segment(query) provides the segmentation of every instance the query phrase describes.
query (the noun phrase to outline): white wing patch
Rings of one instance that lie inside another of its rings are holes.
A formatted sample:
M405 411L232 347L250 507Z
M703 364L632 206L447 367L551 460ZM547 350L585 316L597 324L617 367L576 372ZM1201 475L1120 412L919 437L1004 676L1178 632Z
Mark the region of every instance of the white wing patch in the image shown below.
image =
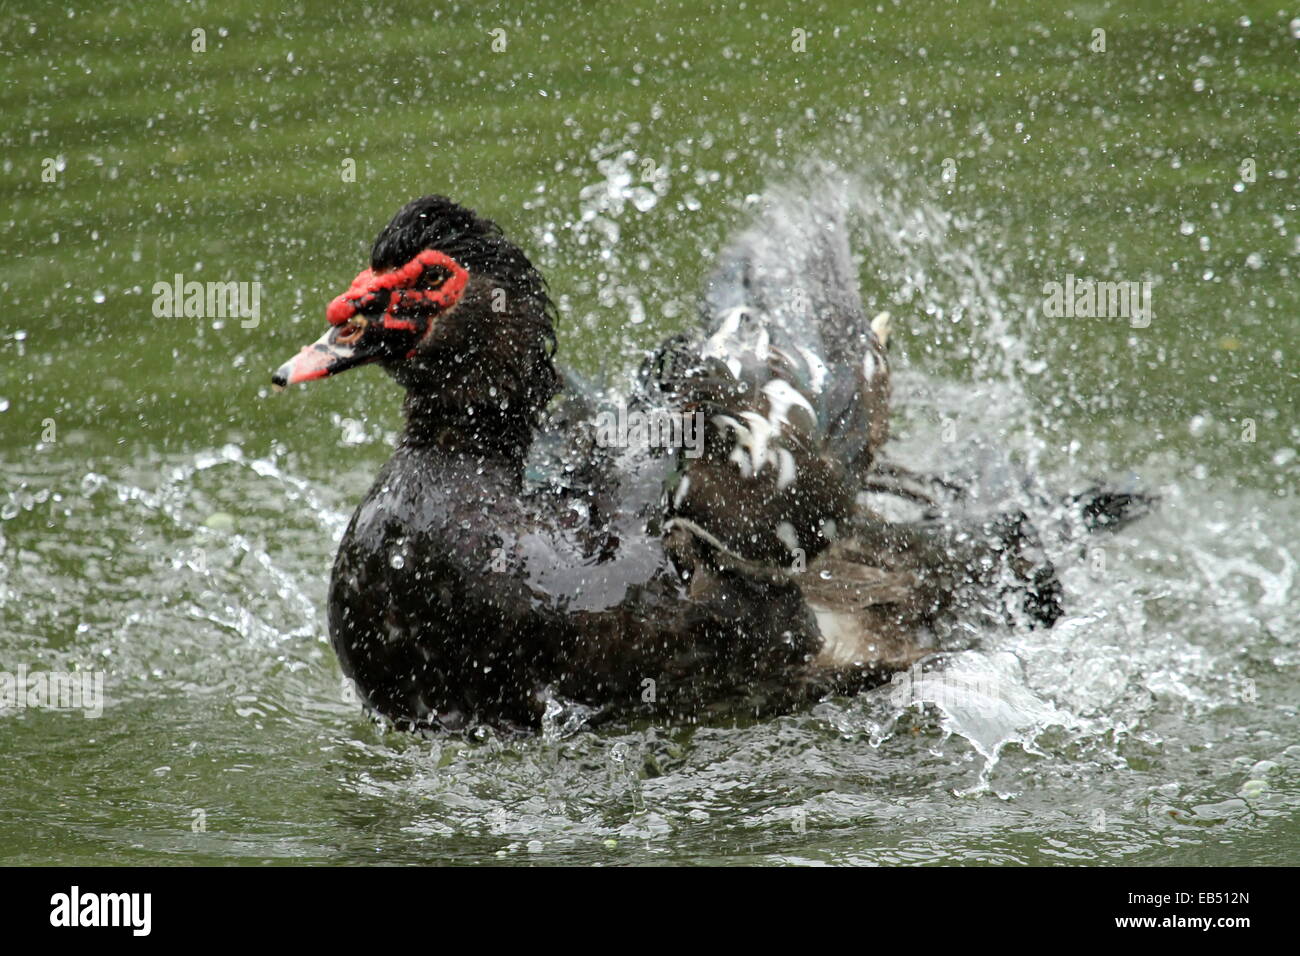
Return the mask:
M735 435L735 444L728 459L736 464L744 478L756 477L770 464L775 471L778 491L783 491L797 479L798 471L794 456L788 449L773 447L773 443L790 423L789 413L792 408L800 407L815 417L815 410L807 398L785 380L773 379L762 387L768 403L767 417L751 411L740 412L738 418L723 414L715 415L711 420L716 427L732 429Z
M891 317L889 312L881 312L874 317L871 322L871 329L876 342L871 344L864 355L862 365L863 375L865 383L869 385L878 373L883 356L883 350L888 340L891 328Z
M782 491L796 480L797 474L797 467L792 453L785 449L778 449L777 454L779 459L777 483L778 491Z
M854 615L823 608L810 602L809 607L813 613L824 643L817 656L817 662L823 666L850 666L860 662L863 633L861 622Z
M679 509L689 491L690 485L690 475L684 475L679 482L674 494L673 501L673 505L674 509Z
M738 445L733 449L728 459L736 464L744 478L751 478L754 474L750 459L743 448Z
M864 355L862 365L864 381L869 384L876 375L878 364L873 350L870 347Z
M796 386L784 378L774 377L764 383L761 389L767 405L766 417L751 411L715 415L711 420L716 427L732 429L735 443L729 457L745 479L757 477L770 465L775 472L778 491L783 491L797 480L798 470L795 457L789 450L775 446L787 429L793 428L792 411L797 408L805 411L815 424L817 412L812 402L800 388L805 387L814 395L820 394L830 376L828 367L815 351L805 346L795 346L797 356L772 345L770 331L760 324L751 322L752 314L746 306L738 306L718 314L716 331L705 340L701 352L704 357L721 360L738 380L745 364L741 356L752 355L762 364L774 360L802 379L803 375L798 370L800 362L807 368L806 385Z
M743 307L735 307L722 315L718 330L705 341L702 353L705 357L716 357L725 358L731 350L727 346L728 341L738 332L742 319L747 315L747 310Z
M820 394L830 371L827 366L815 352L804 346L799 346L798 351L808 368L810 379L810 387L814 393Z
M739 414L744 423L728 415L715 415L711 420L716 426L732 429L737 440L728 459L736 464L744 478L756 477L770 464L775 470L778 490L784 490L797 479L797 465L793 455L788 449L771 447L772 439L779 436L782 424L786 421L784 415L767 418L754 412L746 411ZM790 392L799 398L799 403L807 405L806 401L791 388ZM786 383L775 383L790 388Z
M800 542L793 524L787 521L782 521L777 524L775 531L776 537L792 552L797 551L800 547Z
M764 385L762 390L768 401L770 411L768 419L774 431L779 432L782 426L789 424L788 410L796 406L804 407L815 420L816 414L814 407L802 394L789 383L781 379L773 379Z
M878 340L882 348L886 346L891 331L892 323L891 314L886 311L877 314L872 320L870 324L873 333Z

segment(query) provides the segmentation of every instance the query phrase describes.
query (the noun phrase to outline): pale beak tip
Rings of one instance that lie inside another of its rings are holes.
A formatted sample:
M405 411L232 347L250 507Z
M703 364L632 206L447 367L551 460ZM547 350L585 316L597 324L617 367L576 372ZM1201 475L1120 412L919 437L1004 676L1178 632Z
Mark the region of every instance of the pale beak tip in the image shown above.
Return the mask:
M280 366L272 376L272 387L275 392L283 392L290 383L292 375L292 360Z

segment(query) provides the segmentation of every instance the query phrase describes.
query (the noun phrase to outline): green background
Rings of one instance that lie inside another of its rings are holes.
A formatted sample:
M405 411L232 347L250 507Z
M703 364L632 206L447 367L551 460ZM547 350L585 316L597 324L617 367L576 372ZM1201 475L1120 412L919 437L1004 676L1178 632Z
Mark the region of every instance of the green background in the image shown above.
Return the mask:
M352 13L322 2L270 13L259 3L4 4L0 20L1 212L0 226L0 667L104 669L111 703L102 719L27 709L0 713L0 859L13 862L516 861L1296 863L1298 801L1296 511L1299 26L1269 3L757 3L376 4ZM946 418L997 436L1062 485L1133 471L1164 495L1161 513L1106 548L1106 576L1071 569L1072 618L1050 635L987 635L985 655L1014 654L1023 687L1078 719L1011 744L991 768L952 720L863 698L740 729L637 727L525 742L422 742L381 732L342 699L324 631L323 586L343 521L386 456L399 396L375 369L272 398L269 373L324 328L323 307L362 267L375 232L405 200L441 191L495 219L536 258L561 306L560 351L567 365L615 379L666 333L688 324L712 255L768 187L805 178L809 161L831 161L854 176L867 211L858 242L865 299L896 315L900 447L923 459ZM1067 275L1155 282L1152 326L1035 315L1043 284ZM260 323L153 317L151 287L173 277L262 282ZM923 242L902 238L912 207L935 217Z

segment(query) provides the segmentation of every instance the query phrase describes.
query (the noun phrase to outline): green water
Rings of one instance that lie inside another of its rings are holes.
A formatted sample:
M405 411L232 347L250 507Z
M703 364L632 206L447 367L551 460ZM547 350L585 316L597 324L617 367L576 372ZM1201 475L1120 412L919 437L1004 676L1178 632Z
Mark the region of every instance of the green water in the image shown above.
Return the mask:
M257 3L5 4L0 29L4 212L0 229L0 671L102 671L108 701L100 718L31 707L0 709L0 861L14 863L862 862L1294 864L1300 860L1300 584L1296 580L1300 225L1300 24L1270 3L758 3L374 5L355 15L321 2L270 14ZM382 731L345 698L323 623L324 582L347 516L387 454L399 396L376 369L270 397L270 371L324 328L323 306L354 277L377 230L407 198L442 191L494 218L536 258L560 304L563 361L614 378L667 332L685 326L712 255L773 185L806 180L813 162L832 162L850 177L865 299L897 316L898 459L941 466L943 429L993 436L1059 486L1132 473L1163 497L1160 512L1087 558L1061 556L1070 613L1052 632L990 633L952 665L1002 682L1014 718L992 730L969 713L900 706L882 692L743 727L630 726L523 741L420 740ZM1041 315L1043 284L1071 275L1153 283L1151 324ZM260 320L154 317L153 285L185 279L261 282Z

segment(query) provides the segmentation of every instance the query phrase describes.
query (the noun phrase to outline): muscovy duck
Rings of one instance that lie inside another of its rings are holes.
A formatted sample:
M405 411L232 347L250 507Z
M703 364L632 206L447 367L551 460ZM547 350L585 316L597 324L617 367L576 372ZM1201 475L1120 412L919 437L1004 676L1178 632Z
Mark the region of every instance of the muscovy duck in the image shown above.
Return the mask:
M784 712L823 696L867 687L935 652L942 623L973 608L1047 627L1060 615L1060 585L1025 515L1018 511L955 518L936 504L947 484L912 474L880 458L889 427L888 315L868 319L857 290L843 216L812 217L801 242L776 254L751 231L732 242L708 283L700 329L671 338L643 363L627 407L649 419L678 416L677 448L643 434L619 443L601 434L594 402L555 368L555 312L542 276L495 224L442 196L427 196L405 205L379 234L367 268L327 307L328 331L273 373L278 388L378 363L405 389L405 429L394 453L357 509L339 547L329 590L329 631L339 660L369 708L405 729L534 728L569 704L588 716L700 720ZM1099 491L1076 501L1085 524L1117 526L1130 518L1138 497ZM886 521L864 504L869 489L937 505L919 521Z

